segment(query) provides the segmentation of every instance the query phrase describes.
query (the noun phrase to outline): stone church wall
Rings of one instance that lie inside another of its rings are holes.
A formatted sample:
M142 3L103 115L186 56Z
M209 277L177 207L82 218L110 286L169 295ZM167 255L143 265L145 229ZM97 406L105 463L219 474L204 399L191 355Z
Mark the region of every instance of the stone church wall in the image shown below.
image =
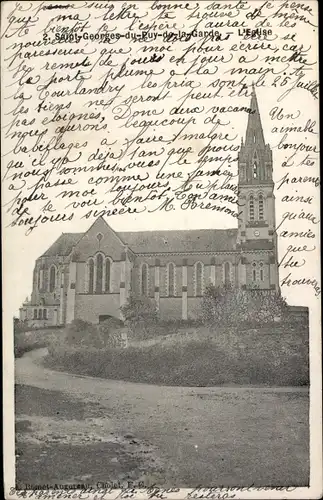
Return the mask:
M200 297L192 297L188 298L188 318L191 319L196 319L201 316L202 298Z
M90 322L95 323L99 323L99 315L110 315L118 318L120 315L119 306L120 308L120 298L119 294L110 294L90 295L86 294L82 295L80 294L76 294L75 303L75 319L79 319Z
M160 300L160 315L161 319L181 319L182 317L182 301L181 297L161 297Z

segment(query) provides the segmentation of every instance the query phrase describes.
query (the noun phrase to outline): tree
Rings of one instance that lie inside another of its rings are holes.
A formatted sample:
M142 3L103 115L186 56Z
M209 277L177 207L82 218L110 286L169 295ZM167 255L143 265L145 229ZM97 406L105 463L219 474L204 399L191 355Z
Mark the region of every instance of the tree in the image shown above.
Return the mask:
M202 317L204 321L209 321L214 319L215 314L215 310L218 306L218 303L221 292L221 290L219 287L215 287L213 284L209 284L206 288L203 296L202 307Z
M207 288L202 301L202 312L204 321L219 325L229 325L238 326L244 323L251 323L255 324L273 322L277 318L281 318L284 314L287 308L286 302L279 293L273 293L259 290L259 291L244 290L240 288L217 288L212 285Z
M121 307L121 311L126 323L131 331L136 337L143 338L149 337L150 333L150 329L154 327L158 319L158 314L157 305L155 301L146 296L136 296L132 294L129 297L126 303Z

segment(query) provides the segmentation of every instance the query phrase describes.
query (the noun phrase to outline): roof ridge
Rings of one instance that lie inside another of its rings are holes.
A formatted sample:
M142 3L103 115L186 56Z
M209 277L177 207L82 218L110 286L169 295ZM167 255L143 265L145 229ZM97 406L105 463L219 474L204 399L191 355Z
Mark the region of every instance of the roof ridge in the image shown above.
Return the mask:
M135 254L144 251L149 253L153 252L161 253L166 251L172 253L183 252L210 251L214 252L221 251L235 250L237 230L237 228L216 228L218 229L206 228L184 229L178 230L174 229L168 230L166 229L130 231L115 231L106 223L107 228L115 235L122 245L128 244L129 250ZM61 256L68 256L88 231L83 232L61 233L58 237L47 249L40 257Z
M232 231L232 230L236 231L239 229L235 227L235 228L231 227L233 228L204 228L198 229L200 228L190 229L163 229L153 230L155 229L147 230L142 230L122 231L118 231L118 233L144 233L155 232L153 233L160 232L175 232L177 233L183 231L191 232L196 231Z

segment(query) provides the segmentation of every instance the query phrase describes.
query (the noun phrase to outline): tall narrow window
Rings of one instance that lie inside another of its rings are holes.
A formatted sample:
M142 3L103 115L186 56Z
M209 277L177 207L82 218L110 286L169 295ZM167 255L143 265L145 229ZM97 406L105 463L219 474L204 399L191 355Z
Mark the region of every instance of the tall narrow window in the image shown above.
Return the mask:
M254 198L252 194L249 199L249 219L250 221L254 221L255 216L254 205Z
M255 262L252 264L253 268L252 273L252 277L253 281L256 281L257 277L257 275L256 266L257 266Z
M34 309L33 314L33 319L37 319L37 309Z
M141 294L147 296L148 294L148 266L145 262L142 266L141 273Z
M169 263L168 268L168 296L175 296L175 266L173 263Z
M203 292L203 266L201 262L197 262L195 268L195 284L196 296L202 296Z
M55 290L56 284L56 270L55 266L51 266L50 271L49 287L49 291L52 292Z
M88 263L89 280L88 291L91 294L93 294L94 288L94 263L93 259L90 259Z
M96 258L96 293L100 294L101 292L102 294L103 275L103 258L101 254L98 254Z
M224 283L225 287L229 287L231 284L230 267L230 263L228 262L227 261L224 265Z
M258 178L258 165L256 161L254 161L253 166L253 178L256 179Z
M38 319L42 319L42 309L39 309L38 314Z
M105 291L106 293L110 292L110 284L111 268L111 264L109 259L107 258L105 262Z
M264 275L263 264L262 262L259 264L260 268L260 280L263 281L264 281Z
M47 320L47 309L44 309L43 312L43 319L46 320Z
M43 289L44 279L44 272L43 268L40 268L38 274L38 289L41 290Z
M262 194L260 194L258 198L258 206L259 210L258 212L259 216L259 220L264 220L264 199Z

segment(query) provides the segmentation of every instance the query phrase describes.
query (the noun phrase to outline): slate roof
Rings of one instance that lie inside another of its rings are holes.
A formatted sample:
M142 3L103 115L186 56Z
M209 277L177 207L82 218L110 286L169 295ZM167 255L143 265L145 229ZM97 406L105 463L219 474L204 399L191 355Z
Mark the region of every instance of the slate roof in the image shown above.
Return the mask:
M206 230L152 231L124 232L117 233L121 240L128 245L131 250L135 253L155 253L200 252L207 251L211 252L226 251L234 251L236 248L237 229L204 229ZM58 255L63 256L69 255L73 247L80 239L84 233L63 233L50 247L42 256L45 257Z
M84 233L63 233L49 248L42 256L44 257L60 255L58 256L64 256L69 255L73 247L77 243Z
M213 252L224 251L234 251L236 245L237 229L207 229L205 230L154 231L126 232L122 232L118 233L119 237L125 242L134 253L165 253L207 251Z

